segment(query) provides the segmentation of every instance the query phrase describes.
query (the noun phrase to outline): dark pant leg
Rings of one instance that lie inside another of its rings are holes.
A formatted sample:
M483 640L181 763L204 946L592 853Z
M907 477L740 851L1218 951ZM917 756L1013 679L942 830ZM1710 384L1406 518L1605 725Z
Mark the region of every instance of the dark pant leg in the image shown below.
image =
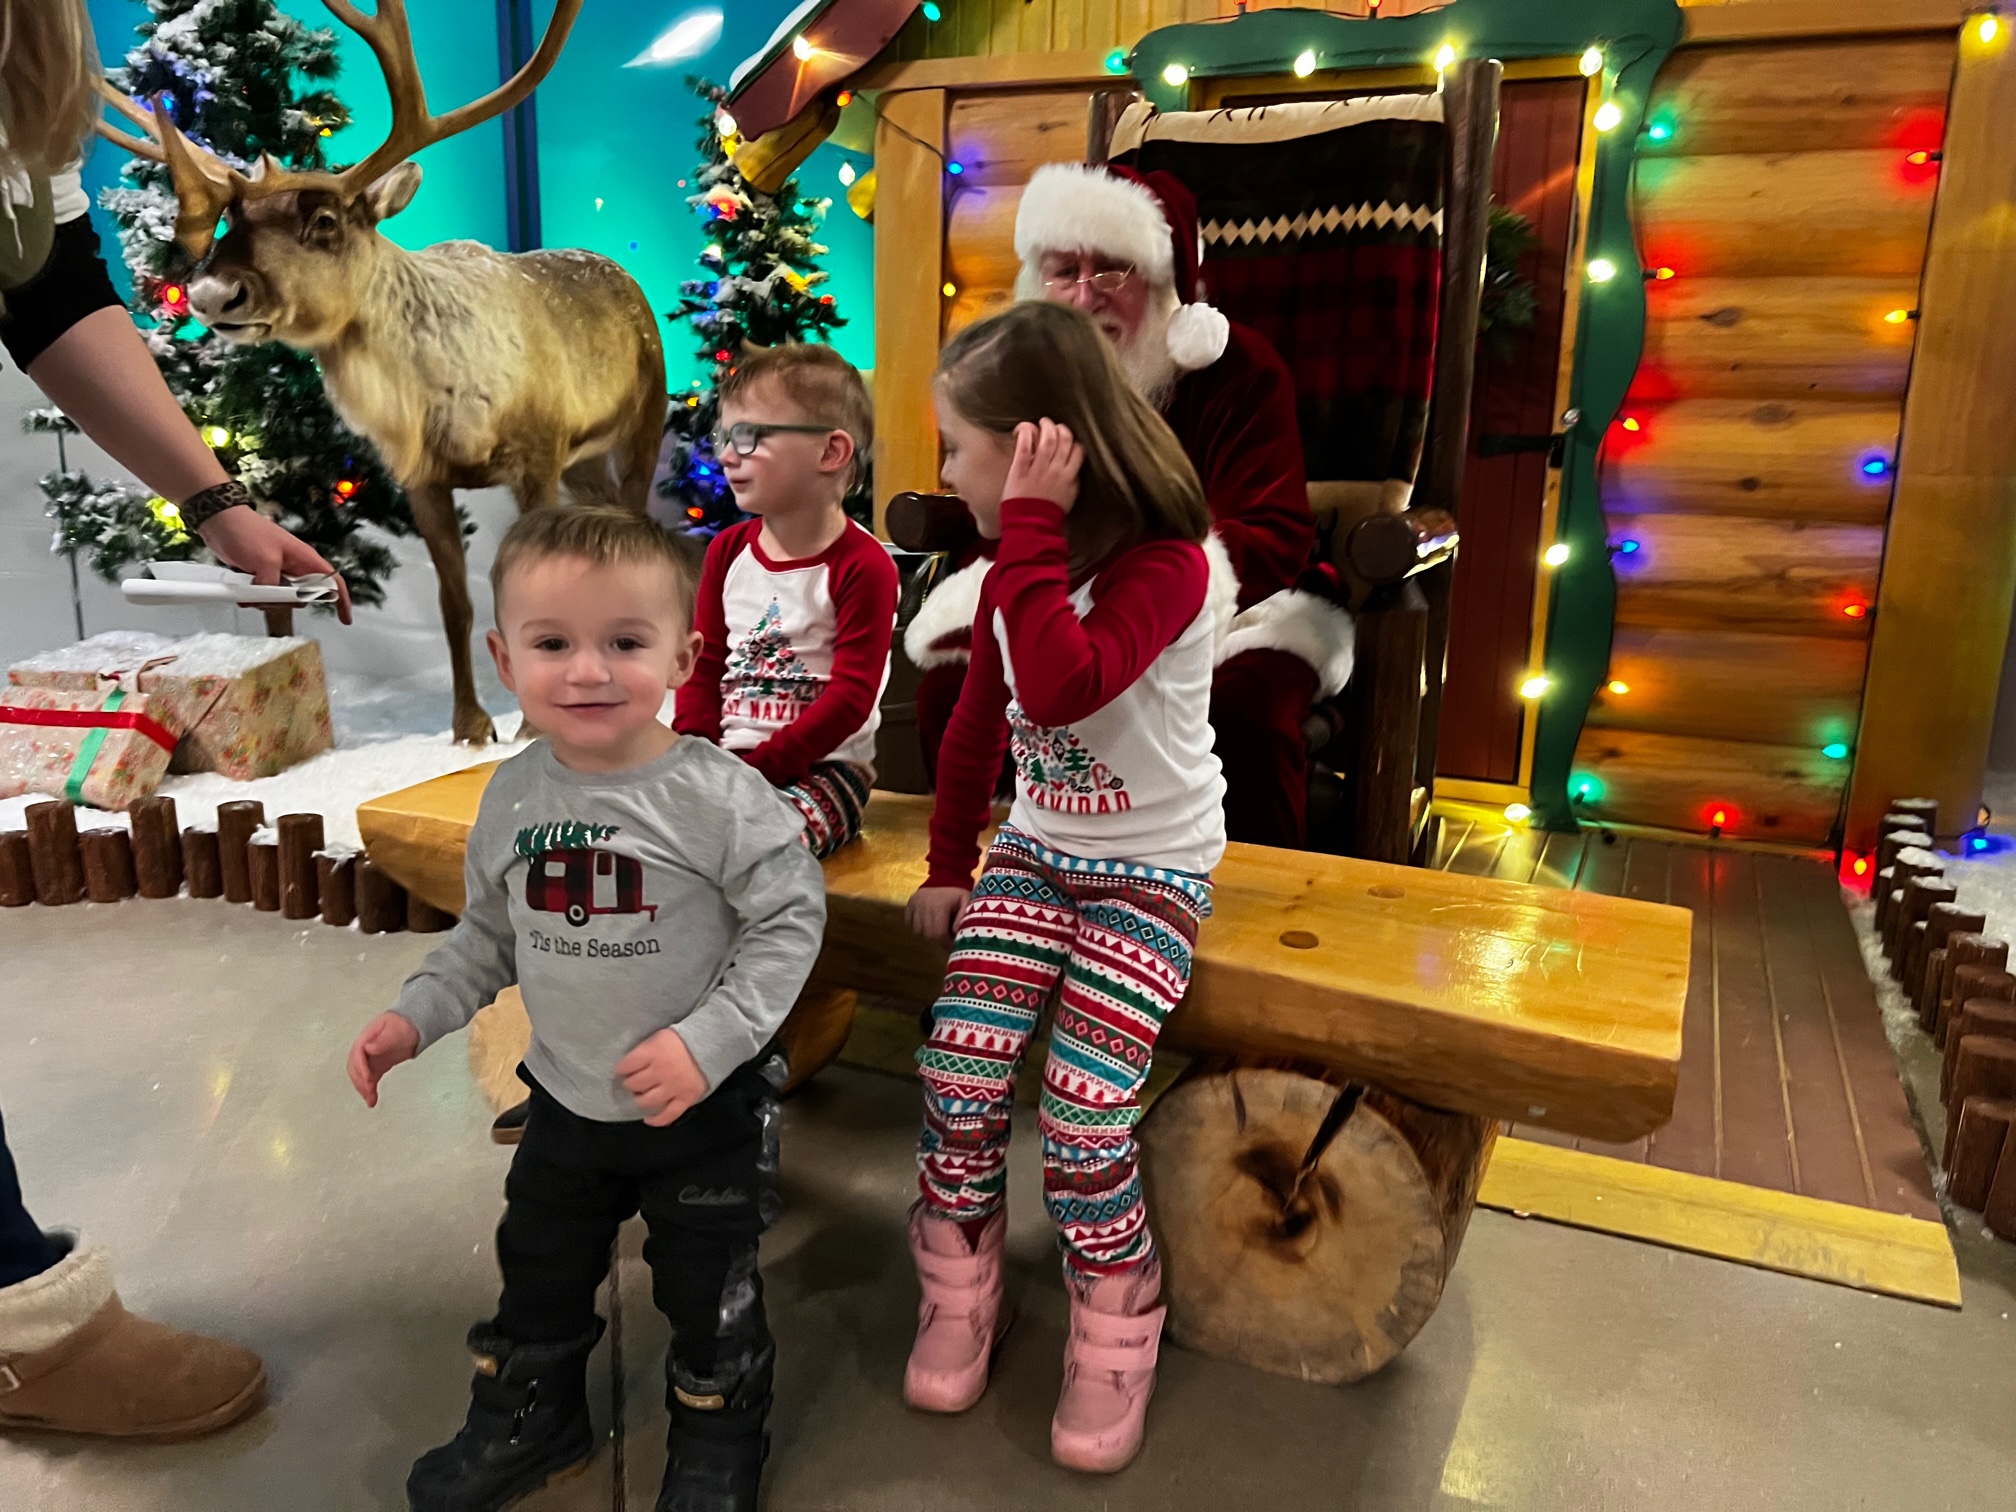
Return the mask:
M777 1140L778 1112L775 1090L751 1062L730 1075L709 1099L667 1129L637 1125L639 1206L650 1232L643 1252L653 1274L653 1299L671 1323L667 1403L677 1423L683 1409L758 1431L768 1407L774 1364L774 1341L767 1326L757 1243L778 1212Z
M49 1241L25 1208L14 1163L6 1142L4 1120L0 1120L0 1287L15 1285L52 1268L62 1257L63 1251Z
M637 1207L635 1183L609 1160L608 1135L627 1127L598 1124L571 1113L542 1088L534 1086L526 1126L506 1181L507 1208L497 1233L497 1253L504 1284L495 1329L516 1344L564 1343L590 1334L595 1328L595 1293L608 1272L617 1229Z
M1308 759L1303 725L1317 690L1316 672L1306 661L1281 651L1266 649L1240 653L1216 668L1209 712L1227 785L1224 807L1229 839L1284 848L1300 848L1306 843Z

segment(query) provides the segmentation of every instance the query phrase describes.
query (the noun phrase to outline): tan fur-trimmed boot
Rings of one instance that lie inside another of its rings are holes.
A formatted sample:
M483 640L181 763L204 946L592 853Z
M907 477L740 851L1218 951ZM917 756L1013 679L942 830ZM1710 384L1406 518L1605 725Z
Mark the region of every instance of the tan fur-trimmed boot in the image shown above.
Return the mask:
M237 1345L160 1325L127 1313L114 1290L109 1256L72 1238L70 1252L51 1270L0 1290L0 1429L32 1429L161 1440L187 1439L214 1432L252 1413L263 1403L266 1380L258 1355Z

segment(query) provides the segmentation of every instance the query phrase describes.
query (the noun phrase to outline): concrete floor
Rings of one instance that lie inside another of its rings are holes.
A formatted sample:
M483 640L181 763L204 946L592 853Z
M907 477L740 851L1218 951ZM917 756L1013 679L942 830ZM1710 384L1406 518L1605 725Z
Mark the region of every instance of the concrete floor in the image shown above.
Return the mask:
M786 1216L764 1249L782 1363L768 1506L776 1512L1055 1509L1518 1509L1522 1512L2001 1508L2016 1498L2016 1248L1958 1235L1967 1307L1951 1313L1480 1210L1440 1312L1396 1366L1355 1389L1309 1388L1168 1349L1144 1458L1120 1478L1093 1481L1053 1468L1046 1448L1065 1314L1054 1258L1034 1199L1029 1140L1017 1142L1012 1285L1023 1311L983 1405L957 1421L912 1417L898 1395L915 1297L901 1241L915 1113L913 1088L898 1079L835 1068L788 1107ZM468 1371L461 1335L495 1300L490 1243L507 1155L484 1140L485 1114L456 1042L393 1074L378 1112L364 1110L343 1078L343 1049L432 942L410 935L377 938L190 900L0 913L0 1096L32 1209L46 1224L76 1224L114 1252L127 1303L154 1316L244 1339L264 1352L275 1389L266 1414L209 1442L166 1448L0 1436L0 1506L9 1512L397 1508L407 1464L459 1423ZM528 1510L649 1508L662 1464L661 1321L650 1308L633 1223L619 1269L620 1367L608 1342L596 1356L599 1420L625 1424L588 1475L523 1504Z

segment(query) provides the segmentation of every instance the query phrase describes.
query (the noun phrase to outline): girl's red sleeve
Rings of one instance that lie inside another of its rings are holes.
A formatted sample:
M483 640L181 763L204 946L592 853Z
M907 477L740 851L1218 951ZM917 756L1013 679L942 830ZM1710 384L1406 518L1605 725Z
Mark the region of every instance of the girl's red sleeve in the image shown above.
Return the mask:
M1049 500L1022 499L1003 501L1001 546L987 584L1004 619L1022 710L1036 724L1056 728L1088 717L1132 685L1163 651L1193 623L1204 604L1208 579L1208 561L1198 544L1169 539L1147 540L1100 569L1097 596L1082 620L1073 609L1063 511Z
M992 818L992 801L1009 741L1006 713L1010 695L993 627L992 573L982 584L973 629L971 658L957 701L941 743L930 827L926 886L971 889L980 855L978 838Z
M776 787L804 780L815 763L826 759L868 721L881 692L891 650L899 589L898 573L888 551L868 532L849 527L829 567L829 585L837 620L832 672L827 686L792 723L778 730L760 744L741 755Z
M675 692L674 729L718 743L722 737L722 677L729 646L723 599L725 575L735 556L743 549L752 526L748 523L721 531L708 546L696 594L693 626L703 640L692 677Z

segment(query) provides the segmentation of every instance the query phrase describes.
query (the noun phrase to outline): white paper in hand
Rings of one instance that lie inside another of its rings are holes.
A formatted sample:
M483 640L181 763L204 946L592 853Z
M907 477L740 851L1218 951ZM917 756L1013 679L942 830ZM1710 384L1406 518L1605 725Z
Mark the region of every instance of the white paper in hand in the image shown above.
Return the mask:
M120 589L128 602L143 606L164 606L198 603L297 606L337 600L335 577L325 574L286 579L279 585L254 585L251 575L215 565L187 562L155 562L147 566L151 576L124 580Z

